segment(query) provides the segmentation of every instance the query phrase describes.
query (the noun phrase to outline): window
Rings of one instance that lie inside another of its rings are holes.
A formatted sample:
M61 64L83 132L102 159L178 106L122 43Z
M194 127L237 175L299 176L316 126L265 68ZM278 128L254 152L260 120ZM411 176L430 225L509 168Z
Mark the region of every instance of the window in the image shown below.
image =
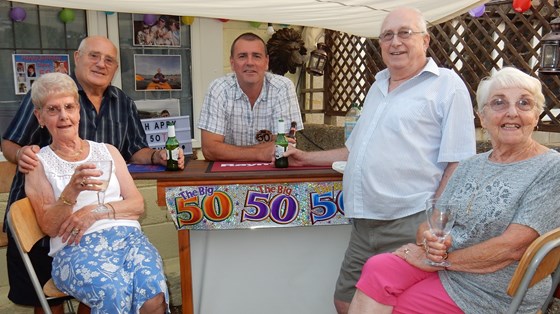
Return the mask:
M0 93L0 134L3 134L18 109L23 95L15 95L14 78L14 72L12 62L12 54L68 54L70 58L70 68L73 69L73 61L72 54L77 48L80 42L87 35L85 11L81 10L74 10L75 18L69 25L59 21L58 15L60 8L24 4L7 1L0 1L0 46ZM20 22L13 22L9 17L9 12L12 6L22 7L27 13L25 21Z

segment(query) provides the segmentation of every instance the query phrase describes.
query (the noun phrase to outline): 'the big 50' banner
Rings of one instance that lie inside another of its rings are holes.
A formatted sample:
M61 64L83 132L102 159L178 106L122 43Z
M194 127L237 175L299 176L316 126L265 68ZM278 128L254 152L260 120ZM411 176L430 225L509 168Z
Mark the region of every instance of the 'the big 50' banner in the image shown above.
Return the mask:
M224 185L186 186L166 188L166 203L177 229L207 230L218 229L233 229L321 225L348 224L348 219L344 218L343 204L342 181L334 182L313 182L266 184L242 184Z

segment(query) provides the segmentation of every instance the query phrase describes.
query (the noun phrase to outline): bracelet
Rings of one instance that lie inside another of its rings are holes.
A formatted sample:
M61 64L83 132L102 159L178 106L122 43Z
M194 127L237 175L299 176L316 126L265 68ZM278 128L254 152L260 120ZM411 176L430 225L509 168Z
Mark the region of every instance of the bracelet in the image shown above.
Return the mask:
M113 219L117 219L115 217L116 213L115 209L113 205L109 203L105 204L110 207L112 209L113 215Z
M156 155L157 150L154 150L151 155L151 164L155 164L154 159L155 153Z
M72 202L67 199L62 193L59 198L63 203L64 204L70 206L76 205L77 201Z

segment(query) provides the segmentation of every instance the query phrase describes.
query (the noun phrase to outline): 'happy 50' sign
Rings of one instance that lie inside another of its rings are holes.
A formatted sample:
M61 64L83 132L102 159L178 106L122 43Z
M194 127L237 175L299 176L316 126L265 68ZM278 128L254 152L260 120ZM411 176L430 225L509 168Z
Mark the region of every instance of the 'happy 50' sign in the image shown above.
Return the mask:
M214 229L235 229L269 227L344 224L348 224L348 219L344 218L343 205L342 182L316 182L265 184L246 184L172 187L166 189L166 203L177 229L209 230Z

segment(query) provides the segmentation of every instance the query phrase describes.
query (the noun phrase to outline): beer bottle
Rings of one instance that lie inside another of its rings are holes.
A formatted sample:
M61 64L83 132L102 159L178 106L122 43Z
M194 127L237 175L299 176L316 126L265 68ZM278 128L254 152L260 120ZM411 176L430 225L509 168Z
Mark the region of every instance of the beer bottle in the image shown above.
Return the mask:
M168 120L167 125L168 135L167 140L165 145L167 157L167 170L174 171L179 170L178 164L179 152L179 143L176 137L175 132L175 124Z
M275 167L280 168L288 168L288 157L283 157L283 153L288 150L288 142L285 136L285 123L283 119L278 120L278 132L275 144Z

